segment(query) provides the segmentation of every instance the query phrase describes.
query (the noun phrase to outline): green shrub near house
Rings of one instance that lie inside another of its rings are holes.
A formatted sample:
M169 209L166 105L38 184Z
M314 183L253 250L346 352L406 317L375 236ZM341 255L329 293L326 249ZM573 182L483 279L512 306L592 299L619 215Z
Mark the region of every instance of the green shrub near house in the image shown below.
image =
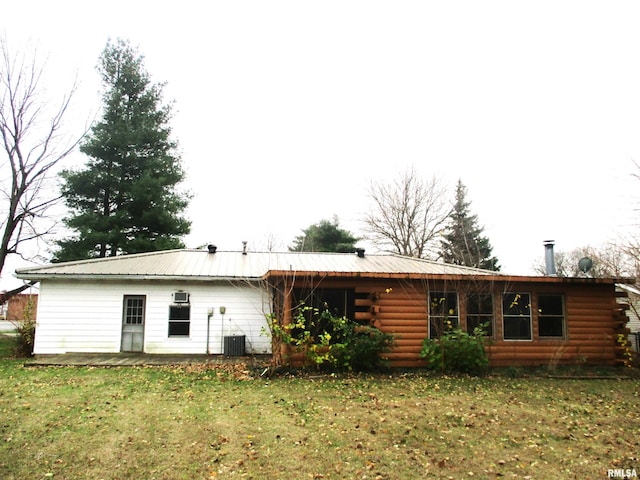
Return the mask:
M429 338L424 339L420 356L426 360L427 369L444 373L464 373L476 375L485 372L489 364L484 344L485 338L485 332L482 327L476 328L472 334L463 331L458 327L454 328L450 327L438 338L433 339Z
M267 317L274 352L279 351L282 345L288 346L295 352L303 355L306 366L314 366L323 370L350 371L370 371L380 369L385 365L383 355L393 349L394 337L374 327L360 324L344 316L337 316L331 313L329 309L320 309L302 304L298 307L292 323L284 325L275 314ZM274 355L274 366L277 367L287 363L287 359Z

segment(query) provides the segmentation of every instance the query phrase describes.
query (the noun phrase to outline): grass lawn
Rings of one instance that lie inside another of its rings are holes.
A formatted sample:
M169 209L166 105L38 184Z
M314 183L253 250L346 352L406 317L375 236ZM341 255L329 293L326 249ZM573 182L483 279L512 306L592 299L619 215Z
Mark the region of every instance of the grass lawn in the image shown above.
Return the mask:
M64 367L24 367L21 359L0 359L0 478L6 479L297 479L532 478L590 479L607 478L607 469L634 468L640 473L640 380L580 380L494 376L467 378L429 376L416 372L382 375L257 378L244 373L241 366L220 371L205 366L92 368Z

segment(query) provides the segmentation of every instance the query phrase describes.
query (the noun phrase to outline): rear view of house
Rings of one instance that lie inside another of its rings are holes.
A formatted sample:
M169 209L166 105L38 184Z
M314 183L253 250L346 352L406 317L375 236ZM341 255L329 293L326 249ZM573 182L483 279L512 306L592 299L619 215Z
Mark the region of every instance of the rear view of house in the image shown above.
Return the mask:
M356 254L283 252L222 252L214 248L203 250L175 250L50 265L16 271L19 278L41 282L34 354L53 354L69 352L125 352L203 354L260 354L272 352L265 316L271 314L288 323L301 303L325 308L394 335L396 344L388 357L394 367L418 367L424 365L420 355L423 339L440 335L448 324L470 331L479 324L486 326L490 364L495 366L570 363L614 364L622 357L616 336L627 332L625 306L617 302L616 287L624 279L560 278L553 276L517 276L395 255L367 255L361 250Z

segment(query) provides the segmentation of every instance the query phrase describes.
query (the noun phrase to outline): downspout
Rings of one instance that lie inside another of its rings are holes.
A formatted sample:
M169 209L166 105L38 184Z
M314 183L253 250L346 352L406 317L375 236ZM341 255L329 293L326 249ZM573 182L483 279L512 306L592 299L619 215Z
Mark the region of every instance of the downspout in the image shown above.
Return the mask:
M210 345L209 347L210 341L210 324L211 318L213 315L213 308L209 308L207 314L207 328L206 349L206 354L209 355L210 353Z
M221 305L220 309L221 319L221 349L220 353L224 356L224 316L226 312L226 307Z

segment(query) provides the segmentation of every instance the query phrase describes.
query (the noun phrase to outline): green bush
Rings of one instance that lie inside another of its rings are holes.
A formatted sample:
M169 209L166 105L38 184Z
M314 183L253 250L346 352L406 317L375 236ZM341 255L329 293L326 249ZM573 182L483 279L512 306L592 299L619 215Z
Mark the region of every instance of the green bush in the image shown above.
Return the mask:
M488 358L484 346L484 331L480 328L475 329L474 333L470 335L459 328L451 328L443 333L441 337L436 339L425 338L420 356L426 360L428 369L445 373L465 373L477 375L483 372L488 366Z
M387 353L392 349L394 342L394 337L372 326L362 326L345 318L339 341L329 346L333 364L336 368L357 371L377 370L384 366L384 361L382 354Z
M23 316L22 320L11 321L16 331L16 340L15 351L16 355L26 357L33 355L35 335L36 323L34 319L36 306L32 296L30 296L24 306L23 311Z
M268 323L272 340L272 351L278 351L280 344L290 345L297 353L303 353L308 365L313 365L325 370L339 370L362 371L379 369L383 364L382 354L389 352L394 344L394 337L374 327L361 325L350 319L333 315L328 309L322 310L304 305L300 305L292 322L288 325L284 325L273 315L268 316ZM283 359L274 357L276 367L281 365Z
M27 318L25 320L12 322L16 330L16 334L15 341L16 339L15 351L16 355L24 357L32 356L33 352L36 322Z

